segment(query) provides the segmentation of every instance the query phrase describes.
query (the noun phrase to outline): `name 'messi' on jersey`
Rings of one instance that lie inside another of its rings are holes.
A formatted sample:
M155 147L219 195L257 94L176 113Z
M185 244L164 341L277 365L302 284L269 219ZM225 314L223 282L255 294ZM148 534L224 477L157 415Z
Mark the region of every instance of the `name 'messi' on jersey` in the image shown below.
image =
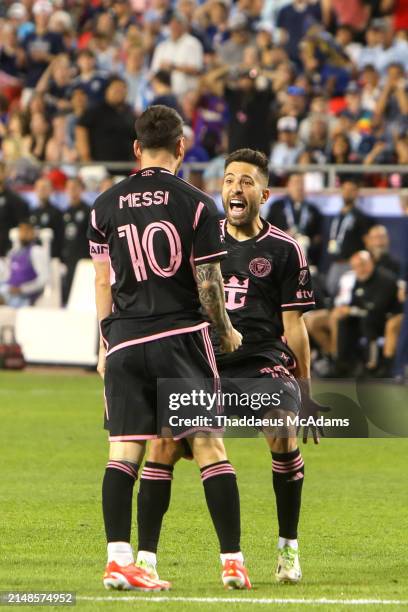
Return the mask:
M124 195L120 195L118 203L119 209L123 209L125 207L132 208L136 208L144 206L147 207L153 205L167 205L169 200L169 191L156 190L156 191L135 192L131 192Z

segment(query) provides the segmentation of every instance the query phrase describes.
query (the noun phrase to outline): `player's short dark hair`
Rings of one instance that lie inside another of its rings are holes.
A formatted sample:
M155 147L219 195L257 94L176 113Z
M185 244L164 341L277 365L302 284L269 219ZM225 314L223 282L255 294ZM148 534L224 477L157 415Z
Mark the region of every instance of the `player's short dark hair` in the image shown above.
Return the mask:
M169 107L162 105L154 105L147 108L137 120L135 126L137 139L140 144L142 149L165 149L174 153L177 142L183 135L183 121L178 112Z
M248 148L243 148L232 152L226 159L224 169L225 171L232 162L244 162L256 166L259 170L262 175L269 181L269 164L267 156L261 151L255 150Z

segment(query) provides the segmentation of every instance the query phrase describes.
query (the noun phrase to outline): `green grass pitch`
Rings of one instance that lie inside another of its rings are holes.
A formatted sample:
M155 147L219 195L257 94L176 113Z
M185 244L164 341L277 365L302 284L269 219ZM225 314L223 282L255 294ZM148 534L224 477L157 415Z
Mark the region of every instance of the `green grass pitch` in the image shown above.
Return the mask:
M386 610L406 608L403 602L408 600L407 542L408 534L407 439L337 440L326 438L318 448L310 444L302 448L306 466L306 474L300 530L301 558L304 580L297 586L279 585L274 582L277 530L271 482L271 460L264 441L260 439L228 439L227 444L231 460L237 471L242 503L242 543L254 588L251 592L225 592L221 586L217 544L207 512L197 469L193 463L184 461L176 467L171 507L165 521L159 556L160 575L174 583L168 597L232 597L242 599L242 603L181 601L167 602L88 600L80 599L112 596L119 599L128 594L104 591L101 581L105 560L105 545L100 503L101 482L107 455L107 438L101 424L103 415L102 384L95 374L0 373L0 590L27 590L76 591L78 598L77 609L108 610L184 611L253 610L320 610L379 609L378 605L259 604L246 599L367 599L400 600L401 604L386 605ZM154 599L157 595L141 594L145 598Z

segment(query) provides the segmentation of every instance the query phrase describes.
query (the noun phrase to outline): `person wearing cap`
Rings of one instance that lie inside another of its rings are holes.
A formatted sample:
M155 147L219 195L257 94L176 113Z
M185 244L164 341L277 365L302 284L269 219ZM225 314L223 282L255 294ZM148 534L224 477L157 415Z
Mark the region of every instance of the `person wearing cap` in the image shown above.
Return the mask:
M290 166L295 165L297 159L302 149L301 145L298 142L298 123L296 118L291 116L284 116L279 119L277 123L278 140L276 144L273 146L270 157L270 162L272 166ZM279 170L272 171L277 175L282 175L282 168Z
M28 13L26 7L20 2L13 2L10 6L7 12L7 17L10 23L17 33L17 37L20 42L27 36L27 34L34 31L35 27L33 23L29 21L28 17Z
M24 101L26 102L39 80L53 58L64 50L62 38L60 34L49 31L49 20L53 10L51 3L47 0L37 0L34 4L32 10L35 22L35 30L31 33L27 35L23 42L23 48L25 52L26 64L26 70L25 85L27 90Z
M183 95L188 91L192 89L196 89L198 85L198 78L202 71L204 66L203 49L202 45L197 38L188 33L188 21L181 13L174 12L169 23L170 36L156 47L153 56L150 68L154 74L160 70L165 70L171 73L171 83L173 93L178 97Z

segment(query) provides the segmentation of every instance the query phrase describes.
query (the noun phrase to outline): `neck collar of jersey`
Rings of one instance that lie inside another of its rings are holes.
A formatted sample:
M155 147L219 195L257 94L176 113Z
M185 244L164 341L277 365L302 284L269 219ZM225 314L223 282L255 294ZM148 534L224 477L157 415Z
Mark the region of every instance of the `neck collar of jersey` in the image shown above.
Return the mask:
M161 173L168 174L175 176L176 175L169 170L163 167L155 166L151 166L153 167L146 167L142 169L139 170L131 175L131 176L135 176L139 175L146 176L153 175L157 173Z
M251 241L255 242L263 238L265 234L269 231L270 224L261 218L262 229L255 235L245 240L238 240L231 235L228 231L228 223L226 219L224 224L223 231L224 236L232 241L241 243L245 243Z

